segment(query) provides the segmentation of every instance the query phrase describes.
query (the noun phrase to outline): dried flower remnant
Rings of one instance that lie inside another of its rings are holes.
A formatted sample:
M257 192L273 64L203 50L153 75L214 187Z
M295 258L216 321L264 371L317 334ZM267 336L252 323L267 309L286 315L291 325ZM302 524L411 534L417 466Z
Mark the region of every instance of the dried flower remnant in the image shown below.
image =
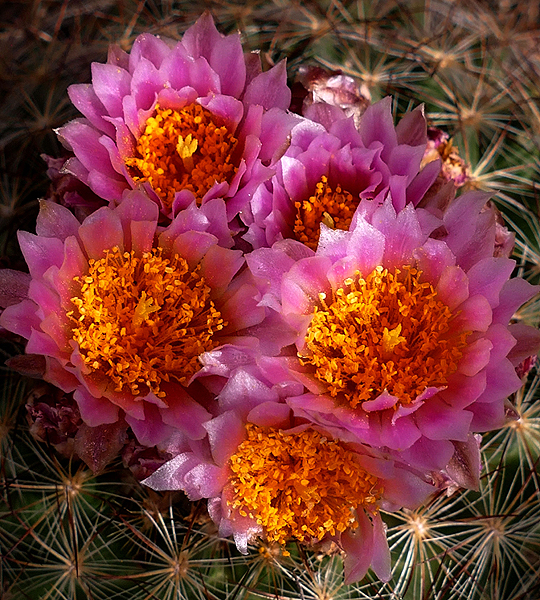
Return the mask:
M460 156L458 148L452 144L452 140L446 132L434 127L428 127L427 132L427 144L425 153L422 162L422 167L436 160L441 160L441 170L440 175L441 183L452 181L457 188L461 187L465 185L470 178L470 170L464 159Z

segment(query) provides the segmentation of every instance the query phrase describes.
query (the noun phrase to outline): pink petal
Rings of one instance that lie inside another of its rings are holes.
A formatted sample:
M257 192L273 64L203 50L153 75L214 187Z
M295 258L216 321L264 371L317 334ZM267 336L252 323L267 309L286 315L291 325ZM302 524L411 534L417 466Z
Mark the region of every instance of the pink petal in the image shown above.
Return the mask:
M423 435L433 440L443 440L448 439L462 441L466 441L469 431L472 415L468 410L456 409L447 405L441 400L437 398L432 398L415 413L416 422Z
M481 338L469 344L464 350L463 355L458 367L458 372L468 376L474 376L489 363L491 351L493 347L492 343L489 339Z
M468 278L464 271L458 266L448 266L443 269L436 287L437 294L440 300L453 311L469 298Z
M371 564L374 550L374 536L373 527L369 519L362 508L356 512L359 527L354 530L348 530L343 533L341 537L342 546L346 553L344 560L344 583L348 585L361 580L366 574Z
M62 241L58 239L41 237L24 231L18 231L18 241L32 277L38 279L52 266L60 267L64 258L64 247Z
M273 402L263 402L252 409L247 416L247 420L261 427L266 427L283 428L288 426L290 422L291 412L291 408L285 404L280 404Z
M75 84L68 87L68 94L71 101L74 105L96 128L113 137L115 132L114 127L102 118L108 113L102 103L97 96L91 84Z
M61 205L41 199L40 204L40 210L37 219L36 228L36 232L38 236L53 238L57 238L63 242L69 236L77 236L80 224L71 211Z
M145 446L153 446L163 443L174 431L173 427L165 424L161 418L160 409L153 404L144 402L144 418L139 419L131 414L127 413L125 419L132 429L139 443Z
M379 512L372 517L373 529L373 555L371 563L371 568L380 580L387 583L392 577L391 566L391 556L386 535L386 526L383 522Z
M244 102L248 104L257 104L268 110L274 107L287 110L291 101L291 92L287 85L286 62L282 60L269 70L258 75L247 86L244 96Z
M208 433L208 437L214 461L219 467L223 467L229 459L236 451L238 447L246 437L245 427L240 418L232 411L226 411L215 418L208 421L203 425Z
M503 286L508 280L515 266L515 261L505 258L490 257L482 260L475 264L467 273L469 280L470 295L481 294L486 297L492 308L498 307L499 301L499 295Z
M330 260L322 256L315 256L298 261L284 277L281 285L283 313L296 313L309 314L315 305L319 303L319 294L324 293L329 299L331 296L331 288L326 275L331 265Z
M110 116L115 117L123 117L122 98L130 93L130 88L131 76L127 71L116 65L98 63L94 62L91 66L92 74L92 83L94 91Z
M37 305L30 300L24 299L20 303L11 305L4 309L0 317L0 325L9 331L28 339L29 339L33 330L39 328L40 320L36 314Z
M122 251L124 250L124 235L121 221L116 212L106 207L102 207L87 217L80 227L79 234L87 254L89 258L98 259L102 258L105 250L110 249L116 246Z
M119 408L108 400L104 398L97 398L93 396L83 387L79 386L75 391L73 396L78 405L81 417L85 423L91 427L96 427L100 425L114 423L118 420L119 412Z

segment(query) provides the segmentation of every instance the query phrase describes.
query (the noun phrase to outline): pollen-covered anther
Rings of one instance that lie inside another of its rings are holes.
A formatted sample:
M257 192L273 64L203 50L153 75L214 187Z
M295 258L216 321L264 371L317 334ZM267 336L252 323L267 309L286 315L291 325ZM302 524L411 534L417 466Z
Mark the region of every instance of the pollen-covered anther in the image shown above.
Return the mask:
M237 140L224 125L219 125L217 117L197 103L193 103L179 110L165 109L156 104L154 115L148 118L144 131L137 141L135 156L128 158L125 162L132 170L132 176L135 181L148 182L168 208L172 206L176 193L184 189L191 190L199 201L216 182L230 181L236 172L233 156Z
M165 397L160 385L173 379L185 385L200 367L198 360L199 355L214 348L218 343L214 338L214 333L222 329L225 323L210 297L211 291L200 274L200 267L190 268L185 260L177 255L165 259L158 248L138 256L133 252L123 252L117 247L105 251L103 258L90 260L88 272L85 276L74 278L80 290L78 295L71 300L75 308L67 313L73 323L73 339L77 344L85 365L92 372L97 371L109 377L118 392L126 391L134 395L143 395L151 392L160 397Z
M309 199L294 203L297 211L294 227L294 235L296 239L315 250L318 243L320 232L320 224L323 223L332 229L341 229L346 230L350 225L355 211L359 203L359 198L354 198L352 194L342 189L338 184L334 190L330 187L326 176L322 176L321 181L317 183L315 193Z
M382 490L379 480L361 467L354 452L341 442L326 438L314 430L306 430L299 433L287 434L275 429L263 429L252 424L247 424L247 438L238 448L229 463L232 474L229 480L235 493L230 505L244 516L251 516L263 527L267 541L282 544L292 538L302 542L311 543L322 540L327 534L333 536L358 526L354 511L366 508L376 513Z
M320 306L316 306L305 339L305 346L299 354L300 363L314 367L314 376L326 385L329 394L354 408L366 401L373 400L385 391L397 398L396 408L399 404L410 404L429 387L444 387L448 378L457 369L470 332L455 332L451 325L458 313L454 313L439 299L433 287L422 279L422 273L408 265L392 271L378 267L363 279L358 273L344 282L344 286L333 293L333 301L320 297Z

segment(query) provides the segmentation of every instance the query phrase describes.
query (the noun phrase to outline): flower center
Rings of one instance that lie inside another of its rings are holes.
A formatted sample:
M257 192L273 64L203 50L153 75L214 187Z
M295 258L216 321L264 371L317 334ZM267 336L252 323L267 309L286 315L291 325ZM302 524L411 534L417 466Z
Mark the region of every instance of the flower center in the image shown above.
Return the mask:
M232 508L238 508L241 515L253 517L265 530L268 541L284 544L290 537L302 541L320 540L327 534L333 535L358 526L354 513L355 508L363 507L375 509L382 492L378 479L361 468L357 461L356 454L339 441L328 439L312 429L289 435L274 429L264 430L252 424L247 424L247 437L230 460L231 482L235 495L231 502Z
M155 114L147 120L145 130L138 140L136 148L136 156L126 160L126 165L135 170L134 181L149 182L154 190L168 207L172 206L176 193L184 189L191 190L199 201L216 182L229 181L238 169L230 160L238 140L225 127L216 124L214 115L197 103L193 103L179 110L165 109L156 104Z
M297 240L316 250L320 233L320 222L332 228L347 230L360 200L348 192L342 190L338 184L334 192L328 184L327 177L322 175L321 181L316 186L315 194L307 200L294 203L297 210L294 228L294 234Z
M347 279L344 287L334 292L332 304L327 304L324 293L320 295L321 308L316 307L305 339L305 347L300 355L300 363L315 366L315 376L326 385L331 396L343 399L353 408L366 401L374 400L385 390L398 399L398 404L410 404L429 386L446 386L448 376L456 371L469 333L452 331L452 322L456 315L437 298L437 293L429 283L420 281L422 273L409 265L391 272L379 266L364 279L357 273L355 278Z
M104 372L114 382L116 391L127 391L136 396L151 392L160 397L166 396L160 389L161 382L172 378L185 385L199 368L198 356L218 345L212 335L226 324L210 299L211 291L199 273L199 265L192 271L185 260L176 254L169 259L161 257L161 249L155 248L139 257L132 252L121 252L118 247L105 251L105 256L98 260L90 259L88 275L74 278L80 286L79 296L70 299L77 309L67 313L75 323L72 337L77 343L85 365L92 371Z

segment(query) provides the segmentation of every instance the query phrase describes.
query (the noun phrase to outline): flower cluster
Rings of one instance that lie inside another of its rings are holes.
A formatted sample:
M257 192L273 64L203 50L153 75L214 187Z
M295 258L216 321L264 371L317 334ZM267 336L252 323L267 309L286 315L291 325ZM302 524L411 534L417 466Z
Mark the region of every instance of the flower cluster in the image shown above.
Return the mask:
M69 122L57 132L71 155L62 165L49 159L59 188L42 202L35 233L19 232L19 240L30 274L1 270L1 326L27 339L26 352L43 362L42 378L64 392L67 406L34 406L35 422L62 440L74 438L78 454L97 469L121 449L127 462L154 490L183 490L191 500L207 499L209 513L222 536L231 536L242 553L259 537L286 550L286 542L343 550L346 582L358 581L371 568L382 581L391 578L390 556L381 512L417 507L442 485L476 487L479 475L479 433L503 426L507 398L521 387L524 363L537 353L540 339L537 330L511 321L514 311L536 293L536 288L520 278L510 279L515 265L509 257L512 240L486 194L474 191L454 197L466 171L463 163L455 177L447 162L458 161L446 137L439 144L428 131L422 106L404 115L395 127L390 97L372 104L350 79L336 75L311 80L303 116L288 111L291 98L283 62L263 73L257 54L244 54L238 35L222 36L207 13L177 43L145 34L137 38L129 55L113 45L106 64L92 64L92 84L71 86L70 99L85 117ZM64 414L78 414L64 433Z

